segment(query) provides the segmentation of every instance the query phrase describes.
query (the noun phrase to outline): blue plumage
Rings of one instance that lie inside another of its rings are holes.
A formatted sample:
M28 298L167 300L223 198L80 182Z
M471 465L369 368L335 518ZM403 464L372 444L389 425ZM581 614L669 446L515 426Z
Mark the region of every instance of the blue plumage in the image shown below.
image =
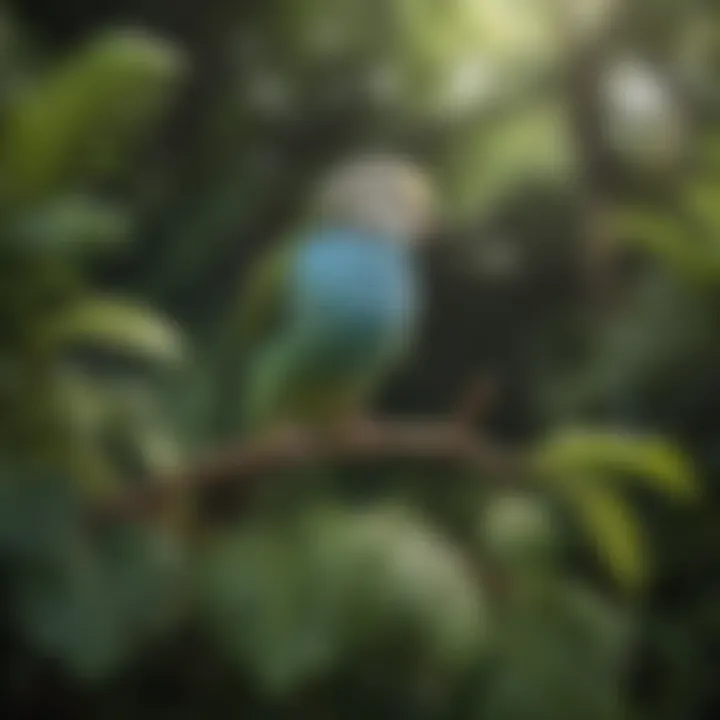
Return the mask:
M334 366L350 371L385 361L407 345L418 319L420 290L412 252L405 243L354 230L326 230L300 245L291 265L287 298L287 320L289 329L296 338L302 338L302 344L324 368Z

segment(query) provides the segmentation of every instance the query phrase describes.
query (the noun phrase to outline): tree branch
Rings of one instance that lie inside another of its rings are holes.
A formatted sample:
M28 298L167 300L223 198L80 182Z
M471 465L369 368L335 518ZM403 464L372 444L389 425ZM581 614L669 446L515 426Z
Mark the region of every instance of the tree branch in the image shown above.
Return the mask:
M476 470L484 474L510 481L522 471L523 461L519 455L489 442L457 422L430 419L390 420L377 419L344 432L321 436L302 429L276 433L218 450L201 459L187 470L154 479L144 484L143 489L122 494L95 508L98 519L107 519L144 516L160 511L176 498L187 493L203 501L217 492L230 494L241 507L250 493L270 477L286 471L319 466L370 463L395 460L419 460Z
M566 46L568 70L566 93L571 125L580 165L580 186L583 209L583 261L582 274L590 305L602 316L612 302L614 293L616 254L612 236L607 225L613 195L614 169L605 135L603 119L605 111L601 85L607 61L611 57L622 34L625 21L625 9L620 7L612 11L612 16L595 37L577 37L572 23L562 11L558 16L558 28Z

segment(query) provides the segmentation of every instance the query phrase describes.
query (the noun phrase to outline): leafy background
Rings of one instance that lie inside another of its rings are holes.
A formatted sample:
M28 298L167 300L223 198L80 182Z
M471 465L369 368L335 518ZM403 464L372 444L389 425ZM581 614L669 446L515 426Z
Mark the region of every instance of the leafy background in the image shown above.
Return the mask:
M46 3L4 3L0 20L0 511L1 594L0 702L8 717L338 717L535 719L702 718L717 710L719 524L717 515L720 318L720 136L717 129L720 14L711 0L402 0L186 1L152 0ZM233 333L243 279L256 254L296 226L311 186L333 161L370 146L412 153L434 170L443 192L446 226L424 261L430 281L429 313L419 349L379 400L387 414L445 414L478 372L498 385L497 397L478 429L523 459L521 475L410 462L296 471L254 479L259 489L240 509L223 513L170 486L161 513L96 519L97 503L180 476L198 452L238 441L236 381L242 358Z

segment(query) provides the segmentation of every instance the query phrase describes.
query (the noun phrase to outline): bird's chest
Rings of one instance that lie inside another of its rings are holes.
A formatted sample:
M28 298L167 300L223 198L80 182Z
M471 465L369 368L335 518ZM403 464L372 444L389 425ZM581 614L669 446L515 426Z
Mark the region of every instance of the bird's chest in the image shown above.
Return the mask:
M415 267L407 250L388 242L344 238L339 240L322 240L310 245L299 257L295 267L291 304L292 316L305 334L337 354L378 353L393 343L402 343L404 337L413 329L418 312L419 287Z

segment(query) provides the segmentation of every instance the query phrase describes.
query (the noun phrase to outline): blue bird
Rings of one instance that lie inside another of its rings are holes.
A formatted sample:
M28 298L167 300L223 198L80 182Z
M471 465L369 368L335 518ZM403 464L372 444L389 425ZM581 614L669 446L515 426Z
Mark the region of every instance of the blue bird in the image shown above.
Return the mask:
M422 311L423 288L416 263L416 246L430 226L435 196L429 179L414 165L394 158L374 157L353 161L334 172L319 191L318 216L314 229L272 250L252 275L244 302L241 332L253 347L243 386L243 414L248 428L257 429L284 423L335 424L361 418L382 381L410 353Z

